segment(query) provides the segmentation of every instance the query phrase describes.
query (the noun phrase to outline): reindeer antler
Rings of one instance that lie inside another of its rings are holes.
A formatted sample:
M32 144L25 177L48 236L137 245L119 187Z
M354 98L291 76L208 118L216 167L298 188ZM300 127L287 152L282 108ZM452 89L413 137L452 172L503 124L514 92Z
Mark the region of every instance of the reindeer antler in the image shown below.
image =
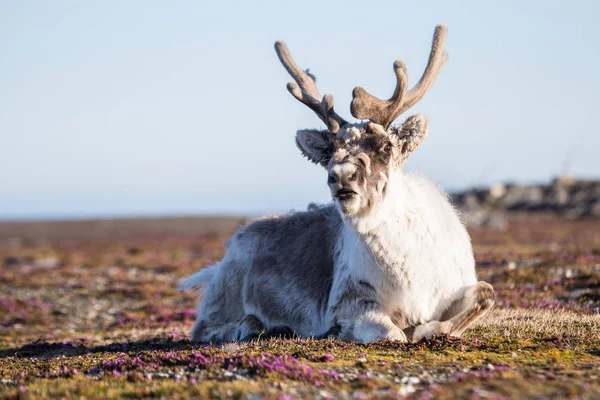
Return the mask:
M336 114L333 108L333 96L327 94L322 97L316 87L316 80L314 76L303 70L294 62L285 43L278 40L275 44L275 49L282 64L295 81L287 84L288 91L298 100L311 108L328 127L331 132L335 134L346 122L343 118Z
M405 65L402 61L395 61L394 66L394 71L396 75L397 83L394 93L389 100L382 100L373 96L361 87L356 87L353 91L353 99L351 105L351 109L352 115L358 119L367 119L381 125L387 129L389 126L398 116L418 102L425 94L435 80L439 71L447 60L448 56L444 50L444 46L447 35L447 28L443 25L437 25L434 34L432 46L427 66L420 80L410 91L406 92L407 80L407 73Z

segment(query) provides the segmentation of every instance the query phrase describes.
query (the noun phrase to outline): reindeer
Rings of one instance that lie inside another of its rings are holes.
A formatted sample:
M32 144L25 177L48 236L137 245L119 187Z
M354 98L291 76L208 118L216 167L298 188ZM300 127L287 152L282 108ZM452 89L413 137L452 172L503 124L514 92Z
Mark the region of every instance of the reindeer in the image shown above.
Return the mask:
M335 112L331 95L320 96L314 76L298 67L283 41L275 42L275 49L282 64L294 80L286 87L295 98L313 110L328 128L324 130L307 129L296 132L296 144L305 158L326 168L333 204L310 207L305 211L260 219L239 229L225 245L227 253L219 263L205 268L180 283L180 289L199 288L206 284L197 319L191 333L192 340L202 342L244 341L271 334L292 333L300 337L318 337L333 334L344 340L367 342L378 340L416 341L437 334L459 335L493 306L495 294L491 285L476 278L474 257L469 235L443 190L418 175L404 174L401 168L407 158L427 137L429 121L422 115L409 116L399 127L391 123L424 96L447 59L444 47L448 29L440 24L435 31L427 67L416 85L407 91L407 71L403 62L397 60L393 66L397 81L395 90L389 101L376 98L360 87L354 88L351 115L364 122L348 123Z

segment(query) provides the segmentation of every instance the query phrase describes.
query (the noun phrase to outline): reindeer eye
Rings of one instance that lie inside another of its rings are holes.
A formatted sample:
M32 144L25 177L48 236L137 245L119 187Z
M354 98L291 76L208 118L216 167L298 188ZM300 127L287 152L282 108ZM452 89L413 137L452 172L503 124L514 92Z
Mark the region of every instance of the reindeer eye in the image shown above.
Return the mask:
M388 144L387 142L383 148L383 152L386 154L389 154L391 152L392 148L392 145L389 141Z

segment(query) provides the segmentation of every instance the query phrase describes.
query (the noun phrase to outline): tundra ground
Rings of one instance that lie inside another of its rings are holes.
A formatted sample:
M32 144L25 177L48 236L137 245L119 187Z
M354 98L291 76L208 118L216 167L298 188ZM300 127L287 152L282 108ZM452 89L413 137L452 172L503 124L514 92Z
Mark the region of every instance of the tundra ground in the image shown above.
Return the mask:
M232 233L232 219L221 226L212 218L209 229L202 219L119 222L116 226L99 222L63 224L0 225L0 398L84 397L181 398L193 397L286 399L312 397L331 398L453 398L458 396L492 398L600 398L600 220L565 221L552 218L522 216L512 217L507 231L472 229L479 278L492 283L497 293L496 307L460 339L441 337L413 344L382 342L367 344L346 343L334 340L264 340L251 343L216 346L189 343L188 334L195 317L195 294L175 292L176 281L219 259L223 254L222 242Z

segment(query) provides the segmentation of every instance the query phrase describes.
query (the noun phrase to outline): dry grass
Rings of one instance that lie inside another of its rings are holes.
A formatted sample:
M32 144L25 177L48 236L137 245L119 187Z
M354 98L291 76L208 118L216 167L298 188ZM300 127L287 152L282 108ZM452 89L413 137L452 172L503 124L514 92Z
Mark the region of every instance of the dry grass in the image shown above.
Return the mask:
M495 308L481 320L475 323L465 336L467 338L477 338L483 341L502 337L514 340L542 340L550 338L558 338L576 341L576 340L600 344L600 314L584 314L566 311L558 312L546 310L528 310Z

